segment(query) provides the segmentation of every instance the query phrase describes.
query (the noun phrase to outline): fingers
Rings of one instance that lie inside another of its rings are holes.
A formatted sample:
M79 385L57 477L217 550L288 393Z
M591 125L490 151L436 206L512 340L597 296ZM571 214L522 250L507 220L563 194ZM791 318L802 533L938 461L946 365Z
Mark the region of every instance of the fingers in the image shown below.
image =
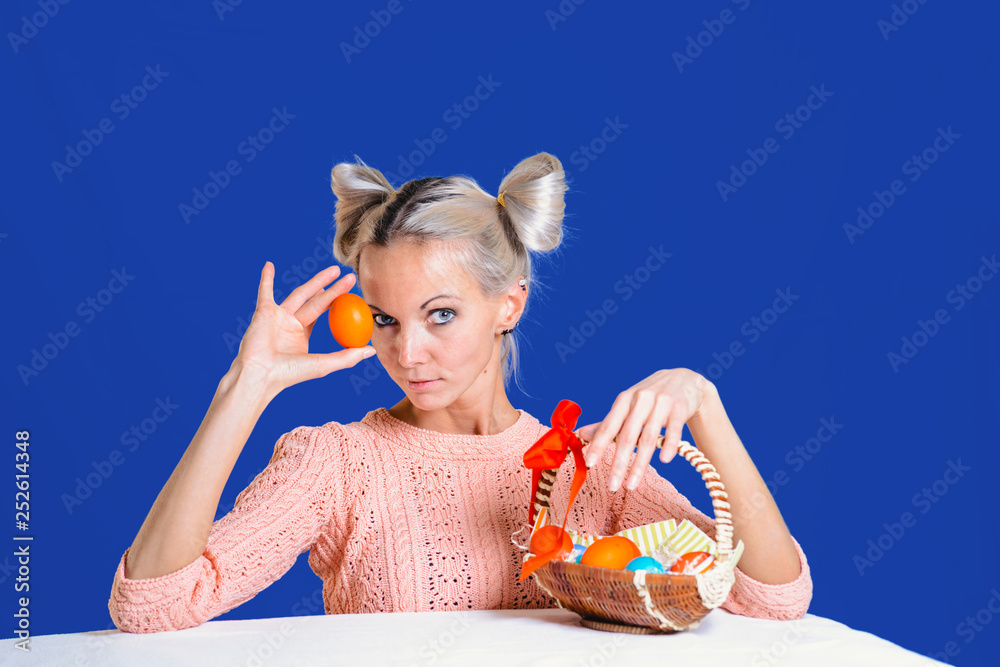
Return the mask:
M685 422L685 412L681 403L675 402L672 409L667 427L660 454L660 462L668 463L675 456L680 446L683 429Z
M296 377L290 378L292 384L324 377L336 371L351 367L375 353L375 349L370 346L360 348L348 348L336 352L323 354L316 354L294 355L294 372Z
M578 430L580 437L591 440L586 456L588 467L592 467L602 456L613 439L616 448L608 478L609 490L613 493L618 491L629 470L625 488L630 491L637 488L651 461L661 437L660 431L666 424L666 434L662 436L661 461L669 462L677 452L680 445L686 415L683 402L660 397L653 393L641 391L619 394L607 418L598 424L588 425Z
M626 490L633 490L637 487L655 452L661 429L670 414L670 406L668 401L661 398L656 401L639 437L637 452L632 464L625 486Z
M258 291L257 302L258 309L262 303L273 302L273 282L274 268L270 261L266 261L262 272Z
M322 289L306 302L295 314L301 323L309 330L318 317L328 310L337 297L349 291L353 286L354 274L349 274L328 289Z
M616 448L609 479L609 488L613 493L619 489L632 454L644 423L654 407L655 394L639 391L633 394L631 400L633 404L618 433L615 437L616 443ZM626 404L624 409L628 410L630 406ZM656 435L660 434L657 429Z
M597 423L589 424L585 426L581 427L576 430L578 437L589 442L593 439L595 431L600 424L598 421Z
M618 433L629 411L631 398L623 392L616 399L609 413L593 433L593 437L587 450L586 459L587 466L592 468L595 463L602 458L605 450Z
M302 306L308 300L315 294L323 291L323 286L328 284L337 277L340 271L340 267L335 265L328 267L314 276L308 281L294 290L280 306L295 314Z

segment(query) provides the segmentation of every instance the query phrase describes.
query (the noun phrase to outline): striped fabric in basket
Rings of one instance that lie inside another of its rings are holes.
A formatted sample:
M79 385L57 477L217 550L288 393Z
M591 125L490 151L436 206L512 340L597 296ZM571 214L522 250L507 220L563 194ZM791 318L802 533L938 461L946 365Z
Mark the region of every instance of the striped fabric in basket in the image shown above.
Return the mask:
M678 555L694 551L703 551L716 555L716 543L686 518L678 525L674 519L667 520L635 527L620 531L614 535L627 537L637 545L643 555L649 556L658 550L668 550ZM575 545L590 546L599 537L567 529L568 534ZM549 524L548 508L542 507L537 515L533 531L537 530ZM744 543L740 539L733 550L733 554L728 564L730 569L735 568L744 550Z

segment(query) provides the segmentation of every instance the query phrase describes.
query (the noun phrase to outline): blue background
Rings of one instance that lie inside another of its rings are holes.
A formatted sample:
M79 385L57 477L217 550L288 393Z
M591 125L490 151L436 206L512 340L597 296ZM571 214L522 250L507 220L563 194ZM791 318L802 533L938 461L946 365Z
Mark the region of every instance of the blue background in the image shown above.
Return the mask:
M13 545L14 433L31 432L31 610L34 635L112 628L106 605L115 566L199 425L252 313L261 266L274 262L280 299L329 260L335 199L329 188L329 169L358 155L399 185L410 178L466 174L491 193L517 161L544 150L561 158L569 181L565 245L536 264L542 284L521 327L523 385L531 397L511 389L512 403L546 422L560 398L583 406L582 424L602 420L618 393L661 368L690 367L713 379L736 428L811 562L815 593L810 611L942 659L950 641L955 664L982 664L1000 648L1000 620L985 608L1000 587L995 491L1000 317L1000 280L975 281L983 263L1000 252L995 200L998 146L995 116L997 6L988 2L908 4L891 31L892 3L707 2L678 8L638 3L538 3L410 3L387 15L387 3L243 3L221 12L209 0L173 6L69 2L36 30L25 26L40 5L19 0L1 10L5 141L0 262L7 295L2 344L4 539ZM352 421L403 396L374 359L352 369L294 387L277 396L260 419L225 489L217 518L268 460L277 437L297 426ZM322 613L320 585L302 555L290 573L223 619ZM1 637L13 637L13 546L0 552ZM710 509L705 488L681 459L657 467L702 509ZM241 170L189 221L179 211L232 159ZM844 230L898 178L906 189L859 235ZM724 197L718 187L771 137L779 149ZM276 108L294 116L251 161L239 145L267 126ZM940 128L958 136L914 182L904 163L932 146ZM117 449L124 457L88 496L67 509L65 499ZM889 361L940 308L948 319L903 364ZM71 172L55 167L104 120L114 125ZM341 49L372 21L372 11L392 18L351 55ZM143 421L157 428L129 451L120 438ZM661 269L642 274L650 245L672 254ZM608 298L618 308L599 328L583 326ZM121 99L145 79L149 88L125 118ZM312 351L340 350L325 327L317 326ZM784 314L768 313L778 289L798 296ZM824 418L844 425L828 442L813 441ZM118 294L104 292L115 270L134 276ZM150 422L158 399L177 406L163 423ZM887 531L907 511L915 518L898 539ZM867 567L857 562L881 539L886 549ZM615 290L627 274L645 280L637 291ZM781 119L797 112L803 120L790 136ZM481 77L495 81L493 92L474 98ZM49 344L43 369L21 375ZM950 462L968 467L961 477L945 475ZM813 86L830 94L806 108ZM557 345L584 342L562 357ZM98 313L86 301L110 297ZM954 297L969 279L970 299ZM58 336L72 322L79 335ZM744 354L724 356L736 341ZM465 103L465 118L447 111Z

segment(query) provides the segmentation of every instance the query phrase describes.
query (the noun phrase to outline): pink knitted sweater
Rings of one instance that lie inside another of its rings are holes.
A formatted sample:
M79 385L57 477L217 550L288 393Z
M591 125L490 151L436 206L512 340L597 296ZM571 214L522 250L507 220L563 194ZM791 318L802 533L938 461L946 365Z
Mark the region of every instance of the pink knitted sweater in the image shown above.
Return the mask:
M549 429L522 409L517 423L495 435L446 434L414 427L381 408L367 413L360 422L296 428L280 437L268 466L237 496L233 510L214 522L204 553L178 571L150 579L128 579L123 575L128 549L118 563L108 604L113 622L123 631L141 633L190 628L246 602L289 570L301 553L309 549L308 564L322 580L325 613L551 608L557 605L531 578L518 583L523 553L510 539L519 529L518 542L526 544L531 472L523 466L523 453ZM601 535L668 518L688 519L712 537L715 523L651 468L635 491L607 492L607 478L614 449L607 448L603 462L593 467L571 510L567 527ZM790 620L806 614L812 595L812 581L804 552L795 540L802 570L796 580L779 585L757 582L737 568L735 584L722 608L741 615ZM569 459L560 469L552 498L556 522L566 507L574 467Z

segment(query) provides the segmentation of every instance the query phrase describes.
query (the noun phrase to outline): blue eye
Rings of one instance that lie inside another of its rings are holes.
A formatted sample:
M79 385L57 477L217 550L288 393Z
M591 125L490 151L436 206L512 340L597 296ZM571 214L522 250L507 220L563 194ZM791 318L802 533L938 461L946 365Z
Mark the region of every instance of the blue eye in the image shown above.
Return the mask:
M454 316L455 312L447 309L439 309L431 312L438 313L448 313ZM450 317L442 322L437 323L439 324L445 324L455 318L454 317Z
M372 316L376 327L383 328L392 324L393 322L391 317L381 313L377 313ZM442 322L436 322L440 325L446 324L453 320L455 313L449 309L437 309L431 312L434 313L448 313L453 316ZM391 322L380 322L378 318L380 317L387 318Z

